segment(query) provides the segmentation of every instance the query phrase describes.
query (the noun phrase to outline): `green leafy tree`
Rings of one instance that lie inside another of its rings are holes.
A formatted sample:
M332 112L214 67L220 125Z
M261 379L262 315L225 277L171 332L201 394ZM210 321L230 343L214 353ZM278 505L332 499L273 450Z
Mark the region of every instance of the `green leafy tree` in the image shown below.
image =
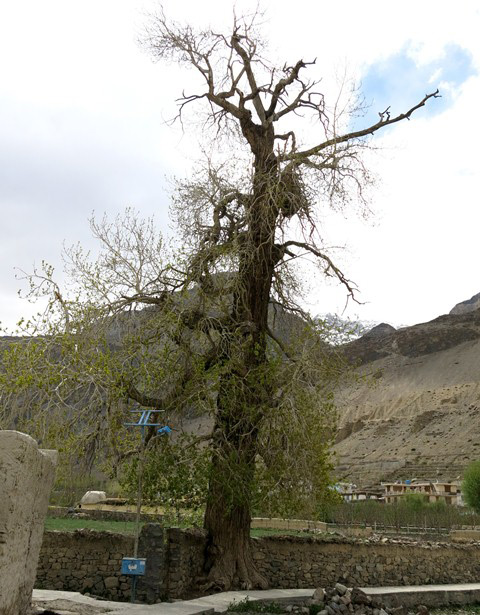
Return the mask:
M478 513L480 513L480 461L477 460L473 462L466 468L462 484L462 491L466 504Z
M154 446L150 446L144 455L142 472L143 478L142 501L149 504L162 507L166 518L171 518L176 521L192 521L199 522L204 511L208 489L208 482L210 455L207 446L200 449L195 445L195 436L182 433L174 440L165 438L159 439ZM136 497L138 483L138 470L139 458L136 454L124 466L120 482L126 493Z
M198 90L179 99L180 122L192 105L205 112L204 132L211 129L215 139L214 152L186 182L178 183L172 205L182 249L169 250L150 222L139 222L131 212L116 223L92 221L92 228L102 247L99 258L92 261L78 246L65 253L71 284L67 291L60 289L48 265L30 277L30 297L48 297L48 308L27 331L37 338L5 350L3 380L4 420L35 421L37 431L47 436L52 424L62 425L62 434L82 431L86 455L93 460L107 441L116 466L129 459L134 436L119 437L128 403L162 410L180 425L183 417L210 417L206 431L197 433L198 446L208 446L208 486L203 523L209 538L204 570L207 584L213 588L265 587L266 581L255 568L250 545L250 523L253 506L300 509L310 497L314 502L328 496L325 482L329 464L326 450L333 439L335 413L330 392L341 370L327 342L328 328L323 321L312 322L299 305L301 286L297 264L302 257L326 276L336 279L352 297L356 288L332 259L322 241L321 222L325 208L342 208L352 203L365 205L365 188L372 180L362 157L369 137L381 129L407 119L438 93L427 94L407 111L394 115L388 109L380 113L377 123L349 131L349 114L359 112L355 101L330 103L309 74L315 63L301 60L278 67L266 60L256 18L234 20L232 31L223 33L175 24L160 14L152 19L146 42L155 59L174 61L191 68L200 79ZM298 116L313 122L306 137L297 135ZM158 438L152 430L147 436L147 451L154 448ZM227 143L226 159L219 159Z

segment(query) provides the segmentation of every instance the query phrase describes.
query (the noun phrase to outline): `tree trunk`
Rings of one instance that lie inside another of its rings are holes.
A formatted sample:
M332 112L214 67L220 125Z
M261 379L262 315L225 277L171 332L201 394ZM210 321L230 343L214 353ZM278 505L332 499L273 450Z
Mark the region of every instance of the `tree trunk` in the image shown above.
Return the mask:
M233 588L267 588L267 581L258 571L253 560L250 538L251 506L257 447L257 437L263 409L269 398L268 381L259 376L263 367L267 366L266 341L268 326L268 310L274 266L274 250L276 219L278 212L274 198L277 175L276 159L273 153L273 132L269 129L262 135L257 131L248 135L255 157L252 201L247 210L248 230L244 248L240 256L236 290L233 297L231 338L226 356L230 366L229 373L222 378L217 396L217 411L212 454L212 467L204 526L208 532L208 544L205 565L208 581L207 587L223 591Z
M257 571L252 554L250 534L251 514L250 501L245 490L251 490L254 469L253 446L250 442L249 450L239 454L236 460L238 475L235 475L235 466L226 468L223 454L227 454L227 444L221 451L217 451L214 458L205 518L205 527L208 532L208 542L205 563L207 578L207 588L223 591L231 589L266 589L268 585L265 578ZM239 493L235 492L238 484Z

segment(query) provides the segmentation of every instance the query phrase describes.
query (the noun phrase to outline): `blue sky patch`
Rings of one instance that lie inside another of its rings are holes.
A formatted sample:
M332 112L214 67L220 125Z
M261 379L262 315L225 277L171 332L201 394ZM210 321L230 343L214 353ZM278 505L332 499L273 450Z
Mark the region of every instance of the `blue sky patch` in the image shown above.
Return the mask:
M417 116L422 115L432 116L444 111L453 103L455 90L471 76L477 73L471 53L457 44L450 44L445 47L442 56L426 64L417 65L406 47L398 53L368 67L361 81L361 89L366 103L369 107L366 117L354 120L354 127L359 128L379 120L378 113L390 106L390 111L393 116L406 111L420 101L426 93L432 92L438 87L442 97L417 112Z

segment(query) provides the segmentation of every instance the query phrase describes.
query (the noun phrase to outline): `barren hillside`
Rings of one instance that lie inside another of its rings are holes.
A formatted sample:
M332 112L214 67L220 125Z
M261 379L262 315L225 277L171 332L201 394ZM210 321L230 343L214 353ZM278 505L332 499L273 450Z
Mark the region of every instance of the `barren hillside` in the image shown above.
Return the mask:
M480 457L480 309L469 312L442 316L432 321L396 331L387 325L381 325L346 347L347 356L361 365L358 371L366 379L344 388L338 395L339 431L336 447L338 476L348 478L362 486L373 485L384 479L431 478L454 479L461 475L466 464Z

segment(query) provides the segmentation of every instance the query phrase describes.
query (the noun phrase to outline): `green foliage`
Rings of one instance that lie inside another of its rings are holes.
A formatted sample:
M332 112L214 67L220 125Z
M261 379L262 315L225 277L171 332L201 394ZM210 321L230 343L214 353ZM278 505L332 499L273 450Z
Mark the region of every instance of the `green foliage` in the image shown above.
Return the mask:
M143 468L143 502L147 504L154 504L162 507L167 518L173 514L178 521L179 516L190 519L193 523L198 524L206 501L210 463L210 453L208 447L200 445L194 435L180 434L179 436L161 437L145 450ZM139 456L135 456L125 463L120 478L120 484L125 493L135 501L137 493Z
M421 528L425 531L443 531L464 526L478 526L480 522L480 516L460 507L450 506L441 501L429 504L421 495L419 499L408 497L396 504L386 504L373 500L369 500L353 503L344 502L327 507L322 520L343 525L360 525L380 528L394 528L398 530L409 527Z
M480 513L480 460L478 460L473 462L466 468L462 485L462 491L466 504L478 513Z
M407 493L400 503L398 505L403 507L407 510L416 513L423 511L428 505L428 496L417 493Z
M247 596L244 600L231 602L227 610L228 612L249 613L284 613L285 611L282 606L274 602L251 601Z
M293 353L296 345L304 349L303 353L296 353L297 360L294 364L284 361L271 362L269 378L278 392L274 404L270 403L265 409L260 431L253 506L257 515L272 517L292 517L319 518L324 508L337 500L337 494L331 487L332 464L329 453L335 435L336 415L333 393L335 384L341 376L345 377L345 366L339 356L324 342L332 336L332 329L322 322L313 327L304 325L303 330L298 330L290 349Z
M127 383L134 382L137 389L164 400L163 420L166 424L181 425L184 417L204 416L207 426L215 414L216 391L221 385L230 387L224 403L229 404L228 414L259 425L253 496L251 490L250 467L240 465L234 447L225 462L227 470L223 475L231 494L230 505L248 497L255 514L271 516L304 516L316 518L336 496L329 488L331 467L329 449L334 436L336 418L332 389L344 370L342 360L324 344L334 333L332 327L320 320L314 325L295 319L282 349L272 342L268 347L268 361L250 370L247 377L230 375L235 358L213 366L208 365L207 338L201 331L193 333L183 325L182 302L189 307L198 299L194 292L177 293L172 306L181 310L145 310L133 313L105 311L99 296L96 311L92 302L74 303L74 312L69 315L70 328L62 330L63 311L50 315L51 321L42 324L45 335L25 338L4 348L0 385L3 396L0 423L6 427L15 419L17 427L36 437L42 446L59 449L60 457L57 491L62 491L61 502L71 506L96 480L91 478L80 485L81 476L92 469L102 470L104 476L118 477L124 493L133 499L136 495L139 434L125 428L124 423L130 420ZM193 515L191 521L197 523L204 507L211 468L211 450L207 436L187 435L180 430L172 437L155 439L146 447L143 496L145 502L163 505L172 519ZM101 296L107 272L82 262L77 282L83 277L93 301L95 283ZM260 390L254 405L245 393ZM169 393L163 397L156 392L163 390ZM286 352L296 359L286 361ZM96 276L89 278L91 266Z
M480 604L465 604L460 607L458 606L446 606L434 608L429 611L433 615L480 615Z

